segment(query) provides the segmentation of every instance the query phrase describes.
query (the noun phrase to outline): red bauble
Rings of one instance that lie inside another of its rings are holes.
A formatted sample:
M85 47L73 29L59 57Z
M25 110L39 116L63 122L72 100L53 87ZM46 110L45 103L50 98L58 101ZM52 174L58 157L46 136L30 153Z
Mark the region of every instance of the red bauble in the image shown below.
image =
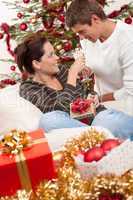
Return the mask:
M121 144L121 142L117 139L108 139L104 141L101 145L101 147L105 153L109 151L115 147Z
M0 39L2 39L4 35L1 33L0 34Z
M91 149L90 149L84 153L84 162L88 162L97 161L99 160L105 155L103 149L100 147L95 147Z
M64 23L65 21L65 17L62 13L59 17L59 20Z
M28 27L26 23L21 23L19 27L21 29L19 30L25 31Z
M42 2L43 6L47 6L49 2L47 1L49 0L42 0Z
M124 22L125 20L125 23L130 24L132 24L132 18L130 17L126 17L128 18L125 18Z
M15 71L16 70L16 66L12 65L10 68L10 70Z
M97 199L100 200L112 200L112 199L110 195L111 194L106 193L104 194L100 194L99 198Z
M66 51L68 51L72 49L72 43L71 42L67 42L65 43L64 44L63 50L64 49Z
M1 25L1 29L6 33L10 32L9 31L9 25L6 23L2 23Z
M29 3L31 1L29 0L23 0L24 3Z
M17 12L17 17L21 19L23 16L23 14L19 12L18 14Z
M1 81L2 83L8 85L12 85L16 84L16 81L11 79L5 79Z

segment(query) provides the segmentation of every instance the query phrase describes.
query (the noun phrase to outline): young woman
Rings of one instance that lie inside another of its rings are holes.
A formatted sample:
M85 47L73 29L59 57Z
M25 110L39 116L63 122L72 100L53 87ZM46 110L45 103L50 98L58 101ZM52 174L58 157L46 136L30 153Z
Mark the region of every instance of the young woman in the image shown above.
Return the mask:
M72 127L87 126L86 125L77 120L71 119L69 115L69 107L70 103L78 97L83 97L83 90L81 81L78 79L78 75L85 67L82 56L80 57L72 64L70 68L59 64L59 59L55 52L53 47L49 41L41 34L36 33L27 38L20 44L19 44L15 50L16 56L16 61L20 70L23 72L26 71L29 75L29 79L22 82L20 86L20 95L35 105L44 113L42 118L40 122L40 127L42 127L47 131L57 128L65 128ZM133 133L133 118L128 116L121 112L113 111L116 116L114 119L114 115L108 112L103 108L106 111L102 111L98 114L96 116L92 124L102 126L109 129L114 134L121 137L126 137ZM128 128L122 128L126 126Z

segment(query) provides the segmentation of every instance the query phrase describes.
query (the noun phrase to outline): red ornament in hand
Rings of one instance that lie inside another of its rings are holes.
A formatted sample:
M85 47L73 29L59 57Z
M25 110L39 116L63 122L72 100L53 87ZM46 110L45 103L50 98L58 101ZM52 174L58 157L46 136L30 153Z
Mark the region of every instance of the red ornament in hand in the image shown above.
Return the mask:
M21 29L19 30L25 31L28 27L26 23L21 23L19 27Z
M90 149L84 153L84 162L88 162L97 161L99 160L105 155L103 149L100 147L95 147L91 149Z
M105 153L109 151L115 147L121 144L121 142L117 139L108 139L104 141L101 145L101 147Z
M64 42L64 47L63 47L65 51L70 51L72 48L72 43L70 42L66 42L65 44Z

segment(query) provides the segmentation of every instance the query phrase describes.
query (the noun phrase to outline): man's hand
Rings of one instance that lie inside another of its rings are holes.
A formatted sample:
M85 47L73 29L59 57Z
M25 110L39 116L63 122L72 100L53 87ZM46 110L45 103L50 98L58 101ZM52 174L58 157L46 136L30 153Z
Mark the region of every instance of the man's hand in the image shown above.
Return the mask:
M111 101L115 100L113 94L114 93L108 93L106 94L105 94L99 97L99 100L100 102Z
M81 74L83 78L87 78L91 76L92 72L93 73L91 69L87 67L85 67L81 72Z

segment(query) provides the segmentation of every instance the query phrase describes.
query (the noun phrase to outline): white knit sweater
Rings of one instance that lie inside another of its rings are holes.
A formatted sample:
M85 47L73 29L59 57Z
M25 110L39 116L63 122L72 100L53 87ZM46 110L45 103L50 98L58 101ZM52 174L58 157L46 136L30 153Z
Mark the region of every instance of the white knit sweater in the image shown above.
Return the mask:
M100 95L112 92L114 93L114 98L118 100L121 99L125 98L129 95L133 96L133 26L125 23L121 21L118 21L115 28L114 32L112 34L107 40L102 43L98 40L95 44L85 39L81 40L81 44L86 60L86 65L92 69L96 76L96 82L97 90Z

